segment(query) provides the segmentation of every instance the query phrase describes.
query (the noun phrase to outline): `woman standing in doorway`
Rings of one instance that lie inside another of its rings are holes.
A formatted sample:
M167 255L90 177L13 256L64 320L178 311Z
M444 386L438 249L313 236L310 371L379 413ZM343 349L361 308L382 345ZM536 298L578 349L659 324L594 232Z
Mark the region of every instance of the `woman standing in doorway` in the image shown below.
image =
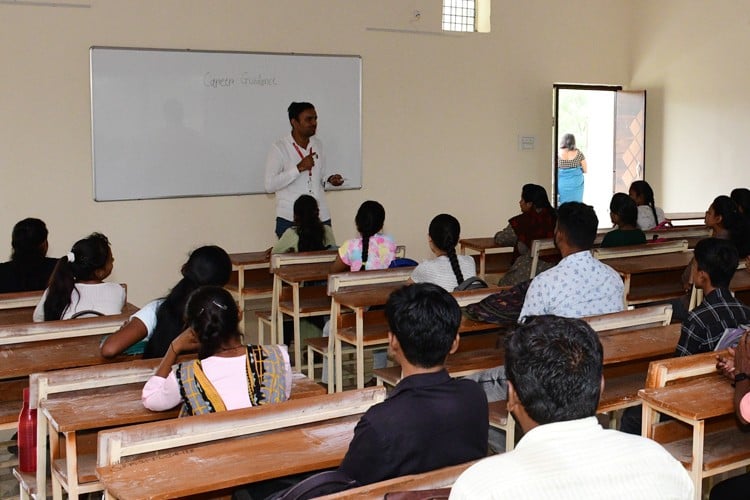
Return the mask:
M576 148L576 142L573 134L565 134L562 139L558 156L558 201L559 205L572 201L583 202L584 179L583 174L587 173L587 166L584 154L580 150Z

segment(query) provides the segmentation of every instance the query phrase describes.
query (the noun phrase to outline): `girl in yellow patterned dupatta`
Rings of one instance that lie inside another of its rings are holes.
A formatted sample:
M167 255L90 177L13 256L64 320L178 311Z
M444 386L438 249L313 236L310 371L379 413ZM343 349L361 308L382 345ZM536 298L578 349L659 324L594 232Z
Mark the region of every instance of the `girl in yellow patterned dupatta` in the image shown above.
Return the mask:
M145 407L155 411L164 411L182 403L180 416L195 415L283 401L289 398L292 376L286 345L257 346L244 344L238 328L239 314L237 306L231 294L220 287L206 286L193 292L187 302L185 314L186 329L172 342L154 376L149 379L142 392L142 399ZM179 354L198 351L198 359L177 364L176 370L171 370Z

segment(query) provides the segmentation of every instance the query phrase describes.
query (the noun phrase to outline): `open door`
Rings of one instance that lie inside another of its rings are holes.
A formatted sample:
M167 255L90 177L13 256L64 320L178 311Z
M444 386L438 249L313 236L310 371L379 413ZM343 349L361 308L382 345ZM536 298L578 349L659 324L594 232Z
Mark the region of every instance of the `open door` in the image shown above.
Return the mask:
M555 84L553 88L553 161L552 166L553 190L551 200L557 205L558 184L557 165L559 143L565 133L575 134L577 147L585 154L588 165L588 173L584 175L583 202L594 206L602 228L609 225L609 202L614 192L627 192L631 181L643 179L645 164L645 113L646 91L624 91L618 86Z
M614 185L613 186L614 192L628 192L631 182L644 179L645 157L645 130L646 90L630 91L618 90L616 94L615 127Z

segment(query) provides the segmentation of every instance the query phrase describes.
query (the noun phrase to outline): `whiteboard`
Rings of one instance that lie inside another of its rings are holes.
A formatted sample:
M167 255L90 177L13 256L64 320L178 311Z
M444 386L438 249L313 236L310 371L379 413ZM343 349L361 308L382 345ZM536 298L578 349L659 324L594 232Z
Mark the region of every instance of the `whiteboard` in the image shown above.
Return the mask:
M357 56L340 56L90 47L92 135L92 158L95 200L100 201L263 193L266 156L273 141L292 131L286 109L292 101L307 101L315 105L319 121L316 135L325 148L329 172L342 174L345 180L344 188L360 188L362 184L361 127L361 58Z

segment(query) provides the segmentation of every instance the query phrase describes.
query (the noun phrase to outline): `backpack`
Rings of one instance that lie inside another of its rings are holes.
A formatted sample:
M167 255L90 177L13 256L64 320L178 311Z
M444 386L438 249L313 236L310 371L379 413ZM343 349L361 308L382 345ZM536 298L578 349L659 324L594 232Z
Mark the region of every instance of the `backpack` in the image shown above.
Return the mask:
M471 290L475 289L488 288L488 284L480 278L476 276L471 277L466 279L457 286L453 291L460 291Z
M268 497L266 500L303 500L312 499L324 495L335 493L359 486L359 484L344 473L338 470L330 470L317 473L282 491Z
M517 322L522 308L526 293L532 280L528 280L510 288L491 295L479 302L466 306L464 312L470 319L481 322L493 323L504 326L514 326Z

